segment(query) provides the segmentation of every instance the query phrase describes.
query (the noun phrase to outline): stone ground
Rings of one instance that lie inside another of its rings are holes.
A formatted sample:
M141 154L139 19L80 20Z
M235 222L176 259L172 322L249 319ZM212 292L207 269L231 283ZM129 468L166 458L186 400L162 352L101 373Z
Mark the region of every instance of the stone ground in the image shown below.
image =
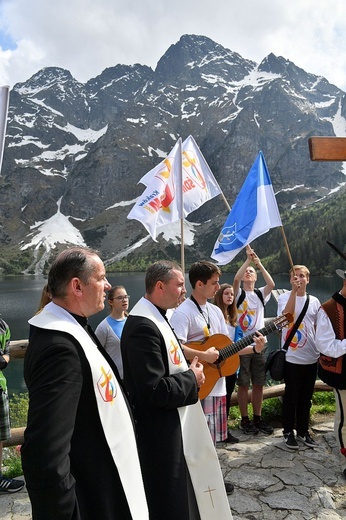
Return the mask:
M239 444L223 445L217 449L225 480L234 483L235 491L229 498L234 520L333 520L346 519L346 481L341 472L338 451L333 432L333 424L329 419L311 428L320 447L314 449L303 446L297 451L290 450L283 444L281 428L276 428L273 435L269 436L262 434L255 436L247 436L236 429L233 433L240 438ZM0 520L31 520L31 509L26 489L13 495L0 494Z
M247 436L236 430L232 433L240 438L239 444L227 445L217 449L225 480L232 482L235 487L234 493L228 497L234 520L333 520L346 519L346 481L341 471L338 449L333 432L333 422L329 420L311 428L319 448L309 448L303 445L297 450L289 450L284 443L281 428L276 428L273 435L269 436L262 434L255 436Z

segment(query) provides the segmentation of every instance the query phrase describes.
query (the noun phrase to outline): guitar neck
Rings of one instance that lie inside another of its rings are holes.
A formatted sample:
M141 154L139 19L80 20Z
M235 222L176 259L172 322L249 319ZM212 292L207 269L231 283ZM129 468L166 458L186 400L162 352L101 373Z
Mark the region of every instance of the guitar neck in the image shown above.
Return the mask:
M253 339L256 334L256 332L260 332L264 336L265 336L274 331L277 330L277 326L275 322L271 322L263 328L257 331L245 336L232 344L219 350L219 355L218 362L222 361L235 354L247 346L253 343Z

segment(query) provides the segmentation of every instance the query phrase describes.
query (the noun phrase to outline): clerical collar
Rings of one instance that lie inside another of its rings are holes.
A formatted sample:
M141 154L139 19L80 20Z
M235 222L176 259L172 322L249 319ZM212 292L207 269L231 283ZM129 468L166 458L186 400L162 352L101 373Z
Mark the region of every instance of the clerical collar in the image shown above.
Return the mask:
M86 328L88 324L87 319L86 317L75 314L71 312L69 312L80 325L84 328Z

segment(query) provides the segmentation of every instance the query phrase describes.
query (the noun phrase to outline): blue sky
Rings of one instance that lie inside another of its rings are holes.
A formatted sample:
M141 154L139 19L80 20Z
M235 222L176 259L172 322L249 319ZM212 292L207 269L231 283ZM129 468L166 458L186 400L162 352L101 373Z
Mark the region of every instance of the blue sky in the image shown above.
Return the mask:
M346 0L249 0L177 0L170 2L163 0L60 0L53 2L46 0L0 0L0 84L8 84L12 87L16 82L23 82L42 68L48 66L58 66L68 69L77 80L84 82L101 73L104 69L121 63L128 64L140 63L155 68L157 62L171 44L176 43L183 34L196 34L208 36L216 42L248 59L260 62L271 52L292 61L308 72L324 76L330 81L346 91Z

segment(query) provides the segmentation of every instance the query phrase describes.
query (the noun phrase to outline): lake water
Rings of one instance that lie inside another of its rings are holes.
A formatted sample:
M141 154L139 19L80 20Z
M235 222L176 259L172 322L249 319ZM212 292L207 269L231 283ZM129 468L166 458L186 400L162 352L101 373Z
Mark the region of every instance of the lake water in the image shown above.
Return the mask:
M45 277L37 276L17 277L0 277L0 314L10 326L12 340L27 339L29 327L27 322L36 312L39 304L42 288L46 281ZM130 303L130 309L144 293L144 273L116 273L108 276L109 282L113 285L124 285L131 296ZM319 298L321 302L325 301L337 290L341 289L341 279L336 275L332 277L311 277L308 292ZM13 360L6 369L5 374L7 378L10 395L14 393L25 392L26 388L23 377L23 360ZM103 311L90 318L89 322L94 329L108 313L108 305ZM288 276L274 276L276 287L290 289ZM276 316L276 306L275 301L272 297L266 307L266 317ZM221 276L221 283L232 283L234 275L229 274ZM186 276L188 295L191 289ZM263 281L259 275L258 286L262 285ZM269 335L269 342L274 335Z

